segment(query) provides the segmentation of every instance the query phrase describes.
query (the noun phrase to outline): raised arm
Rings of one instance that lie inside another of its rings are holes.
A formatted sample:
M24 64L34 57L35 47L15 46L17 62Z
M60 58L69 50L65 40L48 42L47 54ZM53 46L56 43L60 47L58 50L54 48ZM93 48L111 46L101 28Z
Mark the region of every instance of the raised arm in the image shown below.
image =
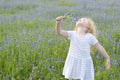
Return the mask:
M102 46L98 43L97 43L94 45L96 48L102 55L103 56L106 58L106 69L109 69L110 67L110 58L106 51L103 47L104 46Z
M61 35L65 37L68 37L67 31L61 29L61 21L63 20L64 16L60 16L56 18L56 31L58 35Z

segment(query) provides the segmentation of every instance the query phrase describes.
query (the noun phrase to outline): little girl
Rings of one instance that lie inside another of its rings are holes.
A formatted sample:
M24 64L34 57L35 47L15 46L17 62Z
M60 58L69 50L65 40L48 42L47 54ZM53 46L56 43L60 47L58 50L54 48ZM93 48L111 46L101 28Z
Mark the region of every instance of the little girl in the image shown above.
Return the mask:
M105 50L99 43L95 36L96 34L95 26L93 21L91 19L85 18L80 18L76 23L75 30L73 31L66 31L61 29L61 22L64 17L65 16L60 16L56 18L56 32L60 35L65 36L63 37L68 37L70 40L70 45L69 50L65 63L63 70L63 76L64 74L65 78L71 80L69 79L80 80L94 80L94 68L92 59L90 55L90 47L93 46L106 58L106 69L109 69L110 67L110 58L106 51Z

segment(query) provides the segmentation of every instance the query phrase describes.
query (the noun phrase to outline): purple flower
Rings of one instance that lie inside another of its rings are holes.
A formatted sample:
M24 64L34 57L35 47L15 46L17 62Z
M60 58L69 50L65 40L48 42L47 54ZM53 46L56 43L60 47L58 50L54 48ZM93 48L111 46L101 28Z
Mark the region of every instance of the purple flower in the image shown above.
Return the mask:
M7 8L13 7L13 3L9 3L11 2L5 4L6 9Z
M40 42L43 42L43 40L44 39L40 38Z
M40 79L44 77L42 76L41 74L39 77Z
M56 72L56 70L55 69L51 67L50 69L49 67L49 72Z
M73 22L75 23L79 20L77 18L74 18Z
M16 62L16 65L19 65L19 62Z
M55 71L54 66L50 66L49 71L50 72L56 72L56 69Z
M38 54L41 54L43 52L38 52Z
M89 0L82 0L83 2L87 2Z
M76 23L78 20L77 16L75 12L70 12L72 11L69 12L64 14L64 16L68 18L69 19L67 19L69 23Z
M103 67L100 67L101 72L103 69Z
M4 48L0 46L0 50L2 50Z
M73 21L75 24L78 20L76 13L72 13L72 17L74 18Z
M9 76L8 78L7 76L5 80L10 80Z
M77 18L76 13L72 13L72 16L75 18Z
M35 48L35 49L38 48L35 44L31 44L31 46Z
M102 34L101 30L100 33L99 31L97 35L102 35Z
M61 42L59 41L61 40L56 40L57 43Z
M111 60L110 64L112 65L113 63Z
M7 39L6 39L3 41L7 44L9 44L9 40Z
M114 60L110 62L111 65L118 66L118 64L119 64L117 60Z
M120 77L120 72L118 75L119 79Z
M67 13L65 13L64 16L65 17L69 14Z
M120 62L120 60L115 61L119 64Z
M35 66L34 62L32 65L33 66Z

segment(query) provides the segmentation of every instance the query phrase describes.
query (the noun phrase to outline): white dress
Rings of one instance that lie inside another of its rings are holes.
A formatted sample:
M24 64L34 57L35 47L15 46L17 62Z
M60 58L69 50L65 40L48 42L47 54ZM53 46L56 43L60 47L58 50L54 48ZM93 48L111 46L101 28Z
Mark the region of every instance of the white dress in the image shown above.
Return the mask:
M69 40L70 38L70 43L69 52L68 52L66 60L64 65L63 72L62 74L64 75L66 79L73 79L88 80L94 80L94 67L92 59L90 55L90 47L91 45L95 45L98 41L91 33L87 33L86 35L82 36L78 35L75 31L67 31L68 35Z

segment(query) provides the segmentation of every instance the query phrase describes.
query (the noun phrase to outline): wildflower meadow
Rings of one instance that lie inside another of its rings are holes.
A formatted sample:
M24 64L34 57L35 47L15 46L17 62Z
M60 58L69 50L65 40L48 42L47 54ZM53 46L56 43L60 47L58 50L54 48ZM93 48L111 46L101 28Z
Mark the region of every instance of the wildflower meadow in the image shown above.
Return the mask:
M56 17L61 16L66 16L61 25L63 29L68 30L74 30L75 26L75 22L80 18L84 17L88 17L92 19L95 23L97 30L97 38L101 44L106 50L110 56L111 63L111 68L108 70L105 69L105 59L96 49L92 49L91 54L91 56L93 60L95 71L95 80L120 80L120 0L0 0L0 80L66 80L62 74L64 64L68 51L69 47L69 43L70 41L66 38L63 37L56 34L55 27Z

